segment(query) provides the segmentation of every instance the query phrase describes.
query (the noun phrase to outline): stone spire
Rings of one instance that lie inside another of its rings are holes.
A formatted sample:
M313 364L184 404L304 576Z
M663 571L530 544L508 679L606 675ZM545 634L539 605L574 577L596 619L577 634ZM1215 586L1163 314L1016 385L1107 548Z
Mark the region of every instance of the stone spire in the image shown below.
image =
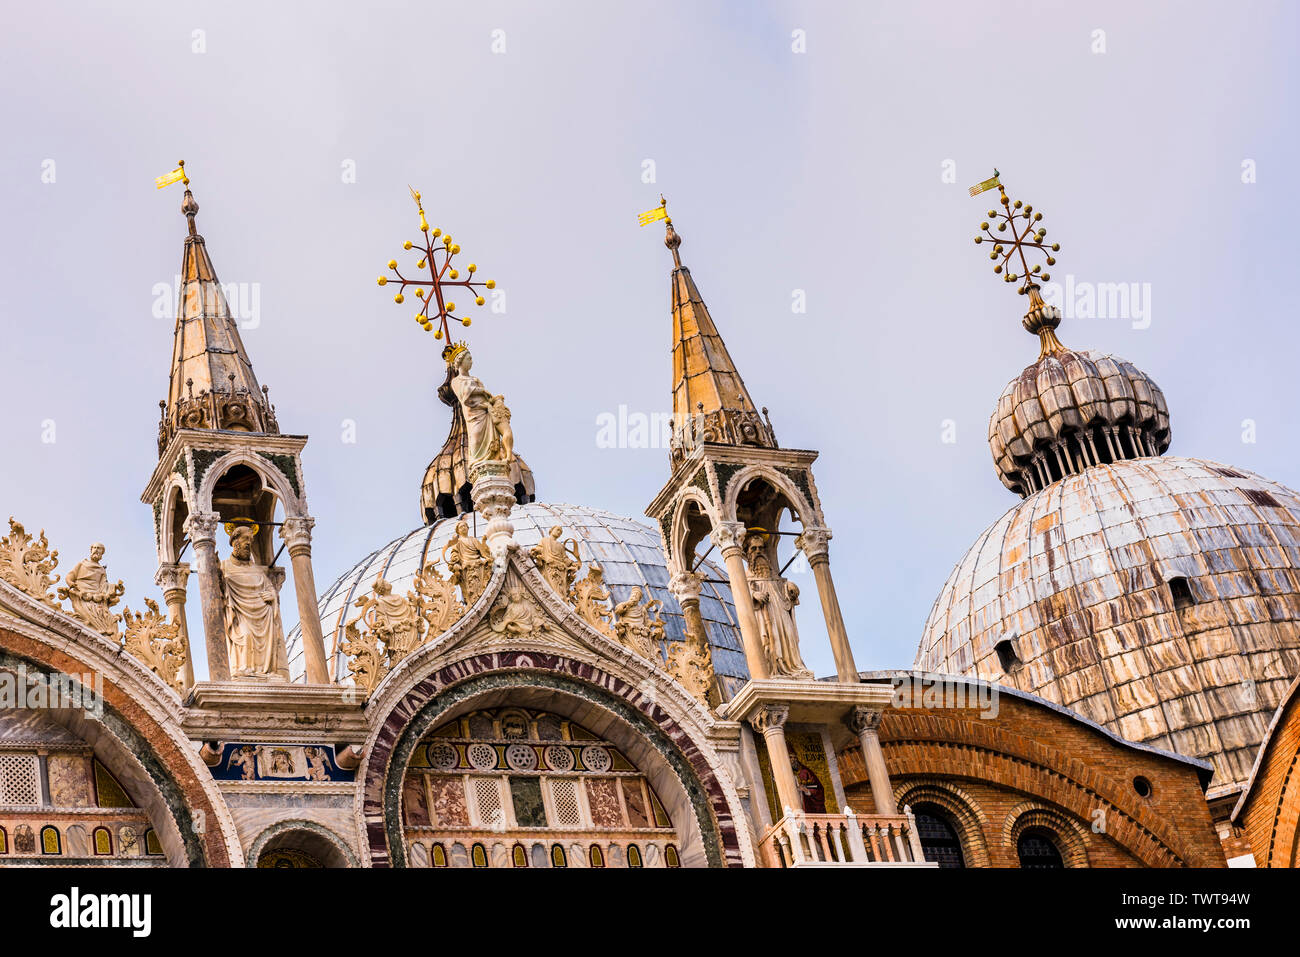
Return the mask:
M736 446L779 447L765 409L757 410L742 378L737 370L688 269L682 265L679 250L681 241L665 211L666 234L665 244L673 254L672 287L673 349L673 426L671 454L674 468L696 444L705 442Z
M160 455L180 428L209 429L279 434L279 428L265 387L260 387L202 237L195 228L198 205L187 185L181 209L188 221L188 235L185 239L168 397L160 404L159 451Z

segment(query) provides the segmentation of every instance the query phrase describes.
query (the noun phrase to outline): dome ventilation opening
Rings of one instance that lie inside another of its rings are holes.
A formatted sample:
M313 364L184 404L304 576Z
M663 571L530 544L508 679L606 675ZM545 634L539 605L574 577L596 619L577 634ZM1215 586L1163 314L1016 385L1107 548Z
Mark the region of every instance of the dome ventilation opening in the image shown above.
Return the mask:
M1003 673L1008 674L1018 669L1023 663L1016 650L1013 638L1004 638L995 643L994 647Z
M1175 610L1180 611L1190 607L1195 603L1187 577L1176 576L1169 579L1168 583L1172 597Z

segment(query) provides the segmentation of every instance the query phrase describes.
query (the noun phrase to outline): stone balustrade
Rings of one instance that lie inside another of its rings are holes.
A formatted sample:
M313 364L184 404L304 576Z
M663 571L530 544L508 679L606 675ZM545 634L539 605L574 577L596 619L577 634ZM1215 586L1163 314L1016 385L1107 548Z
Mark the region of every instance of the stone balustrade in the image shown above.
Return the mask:
M784 817L768 830L761 842L767 865L773 867L824 866L850 865L855 866L936 866L925 861L912 812L906 806L902 815L857 815L848 807L843 814L808 814L787 809Z

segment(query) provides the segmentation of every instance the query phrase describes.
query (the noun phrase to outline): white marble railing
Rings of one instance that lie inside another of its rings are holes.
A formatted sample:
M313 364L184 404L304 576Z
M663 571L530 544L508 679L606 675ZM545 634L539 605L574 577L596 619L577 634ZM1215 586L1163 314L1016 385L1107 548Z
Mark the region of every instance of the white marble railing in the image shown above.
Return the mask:
M762 843L769 867L784 867L842 865L875 865L934 866L925 861L910 806L904 808L903 815L857 815L848 807L843 814L807 814L786 808L785 816L765 834Z

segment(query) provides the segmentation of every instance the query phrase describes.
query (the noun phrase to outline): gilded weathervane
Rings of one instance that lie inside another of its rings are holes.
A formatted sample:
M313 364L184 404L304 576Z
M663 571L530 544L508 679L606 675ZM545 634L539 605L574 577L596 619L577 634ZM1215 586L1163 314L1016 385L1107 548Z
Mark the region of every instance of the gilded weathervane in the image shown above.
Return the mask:
M406 250L418 249L421 257L416 264L417 270L428 272L428 277L405 278L399 271L397 261L393 258L386 264L396 278L392 280L386 275L378 276L378 284L383 287L393 281L400 284L398 292L394 295L394 303L403 304L408 286L413 287L413 293L421 305L414 319L426 331L433 331L435 339L446 340L442 356L450 362L465 346L452 343L448 321L458 322L467 327L472 323L470 318L455 315L456 303L447 297L456 288L461 288L474 297L475 305L481 306L486 302L481 290L496 288L495 280L475 281L473 277L478 267L472 262L466 266L467 278L461 279L459 270L453 266L453 258L462 251L449 234L428 224L419 192L408 186L419 210L421 242L405 241L402 246Z
M1023 295L1038 287L1038 282L1050 280L1050 275L1042 270L1042 264L1029 265L1026 248L1043 252L1049 267L1057 262L1051 254L1060 250L1059 242L1048 245L1044 242L1047 232L1045 227L1034 225L1042 221L1042 214L1020 200L1010 201L995 169L992 177L970 188L970 195L974 196L996 187L999 191L1002 210L989 209L987 220L980 224L983 234L973 238L978 245L988 240L995 244L989 258L995 262L994 272L1003 276L1005 282L1023 282L1017 292ZM1023 273L1011 272L1009 268L1013 255L1019 259ZM1010 237L996 234L1006 234L1009 229Z

